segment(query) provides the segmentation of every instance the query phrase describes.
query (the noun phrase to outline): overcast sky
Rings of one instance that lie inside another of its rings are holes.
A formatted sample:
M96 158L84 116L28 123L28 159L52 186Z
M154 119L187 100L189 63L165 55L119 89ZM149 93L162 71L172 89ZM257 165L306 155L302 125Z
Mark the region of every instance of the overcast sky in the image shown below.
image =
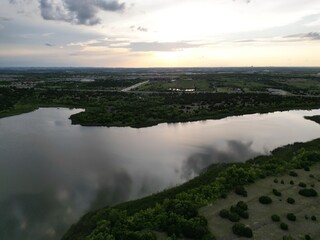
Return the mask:
M49 66L134 67L187 67L250 66L320 66L320 0L0 0L0 67L13 66Z

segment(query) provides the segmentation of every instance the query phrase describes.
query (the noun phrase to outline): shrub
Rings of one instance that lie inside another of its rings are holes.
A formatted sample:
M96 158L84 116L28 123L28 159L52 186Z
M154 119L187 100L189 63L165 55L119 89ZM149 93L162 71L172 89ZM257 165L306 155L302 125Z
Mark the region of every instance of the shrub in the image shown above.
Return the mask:
M310 186L313 188L314 186L315 188L315 184L313 182Z
M297 177L298 175L296 172L292 171L290 171L289 175L293 177Z
M318 195L317 191L311 188L310 189L304 188L305 189L301 189L299 192L300 195L307 197L316 197Z
M223 209L219 212L219 216L223 218L228 218L229 216L229 211L227 209Z
M237 186L235 189L235 193L238 195L245 196L243 197L247 197L247 192L243 186Z
M238 213L241 218L248 219L249 217L249 215L247 211L242 211Z
M279 190L274 189L272 190L274 195L280 197L282 195L281 192L277 191Z
M248 210L248 205L242 201L239 201L236 206L244 210Z
M310 171L310 168L306 166L307 167L304 167L305 172L306 171Z
M238 214L233 212L232 212L230 213L229 214L228 219L232 222L236 222L240 221L240 218Z
M274 213L271 217L272 221L275 222L279 222L280 220L280 219L279 215L275 214Z
M314 175L312 174L309 175L310 178L314 178Z
M317 221L317 220L316 216L312 215L314 216L311 216L311 220L313 221Z
M237 205L238 206L231 206L230 208L230 212L236 213L239 216L245 219L248 219L249 217L249 215L247 211Z
M245 225L241 223L237 223L233 225L232 230L235 235L242 237L252 238L253 237L253 233L251 229L250 228L245 226Z
M222 193L221 196L222 199L226 199L227 198L227 194L226 193Z
M262 179L265 179L267 177L263 174L261 174L258 176Z
M284 184L284 180L281 180L281 184Z
M306 188L307 185L305 183L301 182L299 183L299 187Z
M287 224L282 222L280 225L280 228L283 230L288 230L288 225Z
M295 202L296 201L292 198L290 196L287 200L288 203L290 204L294 204Z
M287 215L287 219L291 221L296 221L296 216L292 213L288 213Z
M309 236L311 235L305 235L305 238L303 239L307 240L311 240L313 239Z
M307 215L305 215L305 219L308 220L309 218L309 216Z
M262 204L271 204L272 203L272 199L270 197L266 196L262 196L259 198L259 202Z
M278 183L278 179L274 179L274 183Z

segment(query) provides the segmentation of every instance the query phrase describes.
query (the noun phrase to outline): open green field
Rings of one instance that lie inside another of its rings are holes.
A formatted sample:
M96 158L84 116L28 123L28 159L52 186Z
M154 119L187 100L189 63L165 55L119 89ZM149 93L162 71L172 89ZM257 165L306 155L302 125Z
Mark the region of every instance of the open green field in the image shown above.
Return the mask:
M306 197L302 196L298 193L302 188L298 185L301 181L306 184L308 189L312 186L320 194L320 165L318 164L312 167L310 171L298 170L294 171L299 175L295 178L287 174L280 177L269 177L265 179L260 179L253 184L246 187L248 197L243 197L231 192L226 199L217 200L214 204L204 207L199 210L200 215L204 216L208 221L209 230L214 234L217 239L237 239L231 230L233 224L230 220L221 218L219 215L220 209L228 209L233 205L240 201L244 201L248 206L249 219L241 219L240 221L253 230L254 239L268 240L269 239L282 239L282 236L290 235L295 239L304 239L305 235L309 235L314 239L320 239L320 225L319 221L314 221L310 218L315 215L319 220L320 216L320 197ZM280 221L288 224L288 230L282 230L280 227L280 222L273 222L271 217L274 213L280 216ZM259 202L259 198L263 195L268 196L272 199L272 204L264 205ZM297 220L293 222L288 220L285 216L289 213L296 214ZM275 196L271 190L276 189L283 195L279 196ZM295 204L289 204L286 200L290 197L295 200ZM277 184L273 181L277 179ZM290 180L295 183L290 184ZM312 179L310 175L314 176Z
M137 90L144 91L183 91L189 89L193 89L200 92L212 92L233 93L237 93L241 92L245 93L254 92L263 92L268 93L272 89L282 90L287 94L301 94L316 95L320 93L320 78L306 75L283 74L267 73L258 73L254 74L240 73L219 74L214 74L184 75L168 80L159 80L151 81L146 85L142 86Z

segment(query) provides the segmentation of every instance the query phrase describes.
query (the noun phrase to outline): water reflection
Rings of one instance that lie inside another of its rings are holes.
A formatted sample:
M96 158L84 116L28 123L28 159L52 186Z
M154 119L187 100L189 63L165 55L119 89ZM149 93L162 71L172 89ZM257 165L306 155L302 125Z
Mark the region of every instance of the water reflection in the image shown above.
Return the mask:
M309 111L294 111L261 115L257 114L212 121L177 124L161 124L157 126L143 129L87 127L71 126L68 116L82 110L56 109L41 109L31 113L0 120L0 240L7 240L48 240L59 239L69 226L88 210L143 196L180 183L190 178L212 163L242 161L262 153L265 154L276 147L298 141L307 141L320 136L320 126L313 122L304 120L302 116L320 114L320 110Z
M223 163L238 162L246 160L254 157L262 153L255 152L252 148L252 142L246 143L239 141L233 140L229 140L231 141L226 141L226 148L222 150L215 147L209 146L205 146L199 149L199 152L194 153L189 156L183 163L181 175L183 179L189 179L195 176L200 174L205 168L213 164L218 163Z

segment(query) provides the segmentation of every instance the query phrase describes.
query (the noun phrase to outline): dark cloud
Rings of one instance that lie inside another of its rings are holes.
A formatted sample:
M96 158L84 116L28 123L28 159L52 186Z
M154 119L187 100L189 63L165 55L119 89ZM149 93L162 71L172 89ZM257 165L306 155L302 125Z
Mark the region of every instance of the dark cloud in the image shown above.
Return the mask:
M257 42L257 40L251 39L246 39L242 40L237 40L236 42L240 43L244 43Z
M29 3L34 0L9 0L9 3L12 4L18 4Z
M194 48L202 46L200 44L196 44L180 41L182 42L135 42L130 44L129 47L131 50L136 51L146 52L157 51L177 51L188 48Z
M238 141L227 141L227 149L223 150L210 147L204 147L198 152L191 155L183 164L181 176L184 179L189 179L201 173L204 169L213 164L220 163L226 163L243 161L251 158L260 154L252 150L252 142L247 143L243 143Z
M133 25L131 26L130 27L131 31L134 31L147 32L149 31L148 28L146 28L141 26L135 27L137 26Z
M144 32L148 32L148 29L144 27L139 26L137 29L139 31Z
M51 47L56 46L54 45L49 43L45 43L46 46Z
M74 24L85 25L92 25L99 24L100 20L97 15L99 10L115 12L123 11L125 8L125 4L121 3L117 0L40 0L40 8L42 17L46 20L53 20L69 22Z
M318 32L308 32L310 33L296 34L287 36L284 38L295 38L303 40L320 40L320 33Z
M5 17L0 17L0 21L11 21L13 19Z

